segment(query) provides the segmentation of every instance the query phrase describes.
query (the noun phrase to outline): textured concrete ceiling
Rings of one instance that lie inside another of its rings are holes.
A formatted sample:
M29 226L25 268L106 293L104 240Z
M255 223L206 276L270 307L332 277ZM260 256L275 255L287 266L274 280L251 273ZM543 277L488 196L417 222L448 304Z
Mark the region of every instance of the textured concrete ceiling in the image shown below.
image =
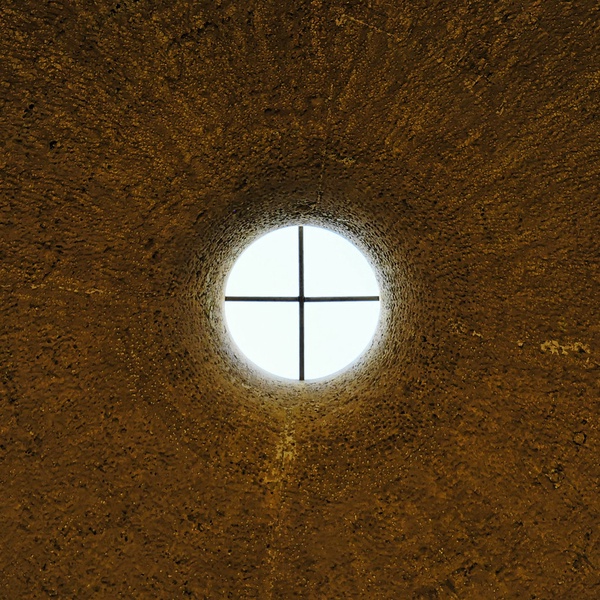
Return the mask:
M0 597L7 600L36 598L481 599L596 599L600 597L599 462L600 322L600 117L600 11L596 1L467 1L206 2L142 0L4 0L0 6L0 370ZM245 244L267 229L300 222L325 225L349 236L374 256L382 276L385 315L377 346L351 372L329 383L284 385L266 380L239 361L223 330L223 278Z

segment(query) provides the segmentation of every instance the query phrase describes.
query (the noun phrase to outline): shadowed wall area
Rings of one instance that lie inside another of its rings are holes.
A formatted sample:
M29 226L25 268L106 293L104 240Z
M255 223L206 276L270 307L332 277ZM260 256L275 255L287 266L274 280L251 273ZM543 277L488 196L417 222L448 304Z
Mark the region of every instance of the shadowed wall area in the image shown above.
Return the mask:
M599 475L600 299L600 66L600 12L597 1L309 1L4 0L0 5L0 598L391 599L596 599L600 597ZM329 383L273 383L247 367L226 338L222 309L225 276L244 246L269 229L301 222L340 231L373 256L381 277L384 313L375 348L347 373Z

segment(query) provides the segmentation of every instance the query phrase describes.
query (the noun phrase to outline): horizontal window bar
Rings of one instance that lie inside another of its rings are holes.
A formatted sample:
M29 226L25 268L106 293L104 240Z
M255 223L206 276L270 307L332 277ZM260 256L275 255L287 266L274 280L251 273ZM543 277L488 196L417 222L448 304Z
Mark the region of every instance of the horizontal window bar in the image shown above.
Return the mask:
M341 297L305 297L304 300L306 302L332 302L355 301L379 301L379 296L343 296Z
M293 297L266 297L244 296L226 296L225 299L227 301L238 301L261 302L299 302L300 300L299 296Z
M224 300L229 301L265 302L300 302L301 297L273 297L251 296L226 296ZM379 296L345 296L337 297L304 297L303 302L333 302L356 301L379 301Z

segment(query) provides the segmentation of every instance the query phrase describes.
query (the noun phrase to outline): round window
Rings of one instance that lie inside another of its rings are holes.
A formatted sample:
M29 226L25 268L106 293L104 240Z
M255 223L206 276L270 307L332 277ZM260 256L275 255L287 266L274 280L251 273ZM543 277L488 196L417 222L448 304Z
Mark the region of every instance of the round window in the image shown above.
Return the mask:
M380 312L379 289L373 270L361 252L350 242L336 233L312 226L291 226L268 233L249 246L235 263L226 283L225 310L227 329L240 350L251 362L271 374L288 379L311 380L326 377L343 369L356 360L369 347L377 327Z

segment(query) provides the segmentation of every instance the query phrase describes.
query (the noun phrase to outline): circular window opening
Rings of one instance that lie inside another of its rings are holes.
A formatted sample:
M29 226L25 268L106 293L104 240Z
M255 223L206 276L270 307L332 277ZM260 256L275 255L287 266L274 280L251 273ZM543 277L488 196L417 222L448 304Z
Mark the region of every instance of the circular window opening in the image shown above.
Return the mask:
M225 318L228 331L241 352L254 364L269 373L286 379L311 380L326 377L343 369L355 361L370 345L377 327L380 313L379 288L375 274L365 257L354 245L340 235L321 228L309 226L293 226L280 229L265 235L249 246L237 260L227 280L225 294Z

